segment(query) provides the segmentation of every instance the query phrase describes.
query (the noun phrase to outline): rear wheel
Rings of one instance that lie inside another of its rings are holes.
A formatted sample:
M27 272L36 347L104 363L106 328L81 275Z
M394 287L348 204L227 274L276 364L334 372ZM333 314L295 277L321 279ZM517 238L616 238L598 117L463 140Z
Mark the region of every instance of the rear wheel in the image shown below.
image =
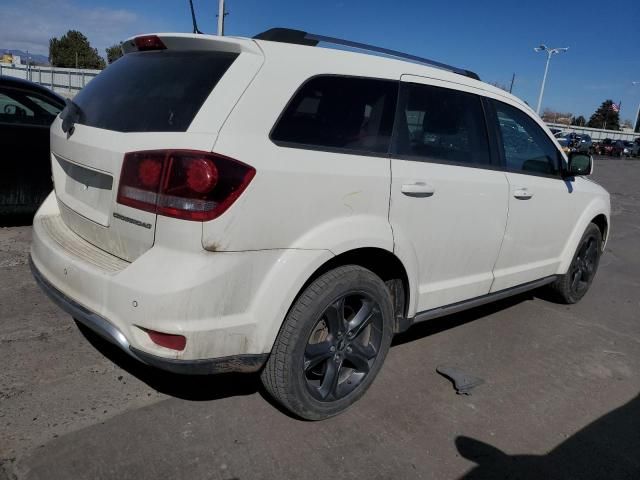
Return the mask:
M552 289L560 302L564 303L571 304L578 302L587 292L595 276L599 262L602 246L602 235L599 228L595 224L591 223L587 228L579 244L571 264L566 274L559 277L552 285Z
M286 318L276 341L270 357L262 373L262 380L268 392L287 409L300 417L311 420L320 420L342 412L362 396L371 384L381 367L392 339L393 308L390 293L382 280L370 271L358 266L342 266L326 273L311 283L297 299Z

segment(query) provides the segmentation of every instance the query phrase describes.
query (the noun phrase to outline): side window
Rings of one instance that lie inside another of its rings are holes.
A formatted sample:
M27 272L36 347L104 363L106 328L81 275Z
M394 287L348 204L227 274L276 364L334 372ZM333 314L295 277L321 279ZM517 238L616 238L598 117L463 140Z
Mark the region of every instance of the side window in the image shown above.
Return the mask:
M555 175L559 173L558 163L559 159L559 153L552 141L537 123L526 114L518 109L504 103L496 101L495 105L503 143L506 166L509 171Z
M303 85L288 105L271 134L271 139L275 142L282 142L299 148L316 147L363 152L386 153L389 148L393 124L397 94L397 82L393 81L359 78L354 77L323 76L313 78Z
M396 128L396 153L426 161L443 162L477 165L490 165L491 160L484 114L480 97L472 94L449 89L420 84L406 83L402 85L400 112Z
M59 114L63 107L58 106L48 101L43 98L32 95L27 95L27 98L34 103L44 111L54 117Z
M22 124L20 123L33 124L34 112L18 100L12 96L9 96L3 92L0 92L0 122L12 124Z

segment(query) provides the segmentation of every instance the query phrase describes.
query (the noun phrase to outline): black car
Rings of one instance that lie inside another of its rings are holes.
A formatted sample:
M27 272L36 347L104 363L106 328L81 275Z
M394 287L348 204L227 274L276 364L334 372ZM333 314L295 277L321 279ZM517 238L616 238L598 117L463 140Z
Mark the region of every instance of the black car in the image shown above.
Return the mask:
M28 81L8 76L0 76L0 215L33 213L52 189L50 158L49 131L50 125L58 114L65 106L65 99L45 87Z

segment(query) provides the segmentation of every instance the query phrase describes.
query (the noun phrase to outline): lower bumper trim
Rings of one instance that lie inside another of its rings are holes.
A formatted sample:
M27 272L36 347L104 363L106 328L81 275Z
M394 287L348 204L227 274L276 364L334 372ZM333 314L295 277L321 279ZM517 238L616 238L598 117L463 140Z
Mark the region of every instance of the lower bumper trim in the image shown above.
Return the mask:
M186 360L181 360L162 358L134 348L130 346L130 350L142 361L147 364L169 372L188 375L204 375L237 372L249 373L259 371L267 361L269 354L249 354L239 355L210 359Z
M79 322L107 341L115 345L132 357L141 362L150 366L174 373L193 375L202 375L233 372L254 372L259 370L268 359L269 354L249 354L207 359L186 360L172 359L156 356L132 347L123 333L106 319L82 306L61 292L45 279L30 257L29 262L32 273L39 286L53 302Z

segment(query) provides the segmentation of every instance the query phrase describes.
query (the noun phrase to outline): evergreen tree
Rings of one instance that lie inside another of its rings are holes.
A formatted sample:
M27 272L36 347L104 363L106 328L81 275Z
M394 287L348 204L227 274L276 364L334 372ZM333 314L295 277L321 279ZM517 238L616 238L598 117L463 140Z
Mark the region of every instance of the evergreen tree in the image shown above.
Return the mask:
M603 102L599 108L594 113L591 117L587 125L588 127L595 128L604 128L608 130L614 130L618 131L620 127L620 123L619 112L614 110L613 105L613 101L609 99Z
M119 58L123 55L122 48L120 44L115 44L105 49L107 56L107 62L110 64L117 60Z
M71 30L59 38L50 38L49 47L49 60L52 66L59 67L73 68L76 67L76 60L78 68L102 69L106 67L104 59L98 53L97 49L92 48L86 36L79 31Z

